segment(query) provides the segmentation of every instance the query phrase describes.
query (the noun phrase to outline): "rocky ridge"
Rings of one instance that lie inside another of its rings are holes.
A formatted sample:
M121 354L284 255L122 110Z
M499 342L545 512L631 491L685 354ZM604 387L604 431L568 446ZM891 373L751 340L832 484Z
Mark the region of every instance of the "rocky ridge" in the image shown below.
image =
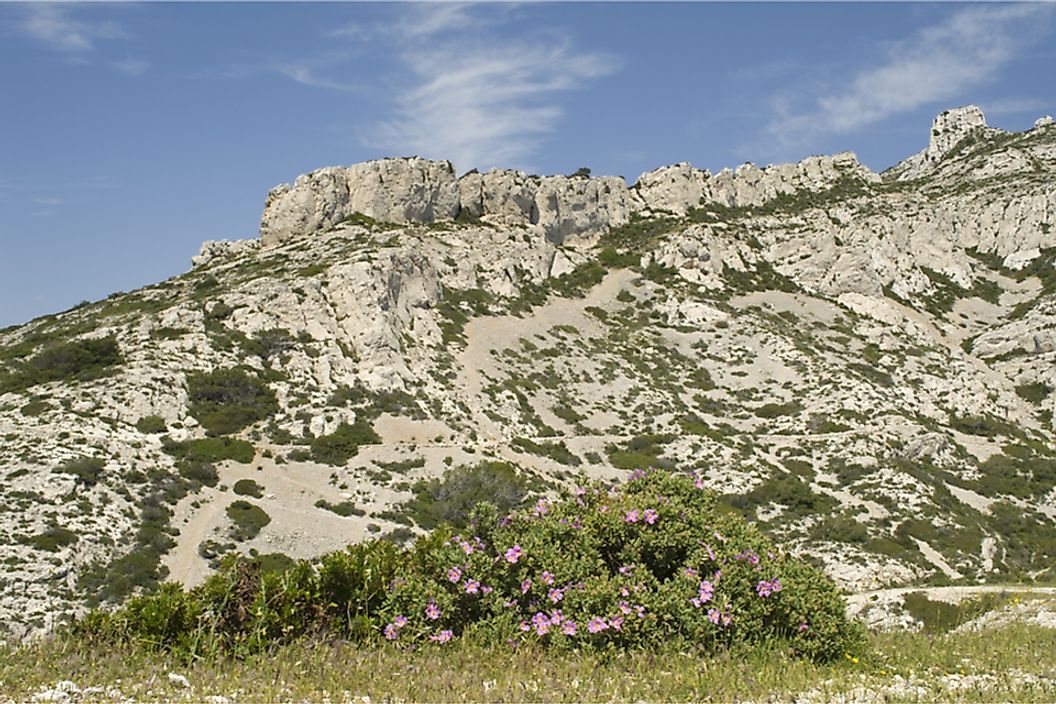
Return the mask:
M550 490L590 477L617 477L634 467L671 464L695 471L729 503L817 558L849 590L875 589L935 578L974 580L1044 577L1056 558L1056 452L1053 441L1056 377L1056 126L1044 121L1023 134L990 129L976 108L940 114L926 150L882 174L871 173L849 153L764 168L747 165L713 175L681 163L643 174L631 188L617 177L533 176L509 170L456 177L449 163L396 158L316 171L268 194L258 240L206 243L187 275L0 332L0 523L2 616L16 634L44 628L99 598L118 598L164 574L188 583L203 578L216 555L228 549L305 557L372 535L422 527L410 501L417 482L484 461L507 463ZM274 403L236 429L219 427L202 408L203 377L229 369L243 398L274 396ZM257 508L267 520L255 531L239 530L238 501ZM352 455L327 452L346 443Z

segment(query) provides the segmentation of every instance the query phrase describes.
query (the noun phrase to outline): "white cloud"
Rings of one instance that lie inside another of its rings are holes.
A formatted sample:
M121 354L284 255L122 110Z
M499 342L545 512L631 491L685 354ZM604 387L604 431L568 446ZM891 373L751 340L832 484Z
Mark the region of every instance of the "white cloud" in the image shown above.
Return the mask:
M614 56L575 50L566 39L558 38L552 31L541 38L523 38L518 41L487 39L496 33L480 31L510 20L511 7L488 7L489 14L473 11L471 4L417 4L391 28L398 41L400 58L412 74L412 83L397 95L395 116L381 124L370 139L398 153L453 160L459 170L517 165L524 168L545 135L554 131L563 113L557 94L583 87L588 81L616 72L620 63Z
M32 4L27 6L26 13L20 27L25 34L55 50L66 52L83 52L92 50L98 40L116 39L128 37L126 33L117 23L110 21L90 22L74 18L67 8L51 4Z
M308 86L343 91L348 91L357 89L353 85L329 79L318 75L315 70L304 64L290 62L269 64L269 69L298 83Z
M919 30L915 35L892 46L882 64L861 70L847 85L811 98L809 107L798 109L787 95L776 96L772 104L775 116L766 129L770 136L785 144L802 144L827 134L853 132L897 114L908 112L930 104L956 100L968 90L995 78L1000 69L1041 36L1052 14L1052 4L1031 4L971 6L956 12L942 22Z
M566 46L508 45L467 51L463 48L414 53L405 57L420 83L399 96L397 117L382 126L380 138L384 144L400 152L452 160L460 170L512 165L530 157L542 136L553 131L562 113L553 94L578 88L586 81L611 73L616 67L615 60L602 55L574 52Z
M149 62L139 59L129 58L119 61L111 62L110 65L114 69L131 76L138 76L143 74L152 66Z

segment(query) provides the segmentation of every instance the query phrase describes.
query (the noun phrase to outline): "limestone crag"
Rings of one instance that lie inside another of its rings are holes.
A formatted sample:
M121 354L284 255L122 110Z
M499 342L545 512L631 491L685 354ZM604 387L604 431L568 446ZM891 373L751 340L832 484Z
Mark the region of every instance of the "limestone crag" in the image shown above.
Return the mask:
M898 171L898 180L911 180L927 175L956 146L967 137L977 132L998 132L987 126L985 117L981 109L973 105L969 105L941 112L933 121L928 147L905 160L891 171Z
M262 243L266 246L274 245L301 234L332 226L357 212L383 222L433 222L453 219L459 212L458 184L451 163L446 161L431 161L415 157L406 159L385 159L365 162L346 167L328 167L300 176L292 186L285 184L272 189L268 194L260 228Z
M326 229L357 213L384 222L443 222L459 217L491 224L532 226L551 242L559 245L572 238L589 239L628 222L634 214L653 212L685 214L692 208L712 203L727 207L742 207L762 204L779 196L802 191L823 191L847 179L871 184L881 178L860 164L851 152L810 158L797 163L759 168L749 163L713 176L684 162L643 174L631 189L620 177L536 176L513 170L491 170L485 173L470 172L455 181L450 162L433 162L418 158L377 160L345 167L327 167L299 177L293 185L278 186L269 193L260 225L261 243L266 247Z

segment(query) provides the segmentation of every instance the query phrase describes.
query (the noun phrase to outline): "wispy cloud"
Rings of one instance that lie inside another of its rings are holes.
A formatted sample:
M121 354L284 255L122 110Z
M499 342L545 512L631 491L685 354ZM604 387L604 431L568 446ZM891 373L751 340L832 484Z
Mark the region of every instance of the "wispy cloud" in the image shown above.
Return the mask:
M1040 115L1042 111L1051 110L1053 106L1050 102L1040 99L1020 97L1010 97L985 102L980 106L986 115L1012 115L1031 114L1036 116Z
M116 70L127 75L134 76L138 76L147 72L150 68L151 64L144 60L132 58L128 58L123 60L111 62L110 66Z
M75 18L69 8L51 4L31 4L26 7L26 13L19 26L26 35L44 44L54 50L73 53L91 51L99 40L106 40L126 38L127 34L120 25L112 21L87 21Z
M443 5L413 6L413 14L405 17L396 25L406 42L399 56L413 76L412 84L397 95L395 117L382 123L371 137L397 153L451 159L460 170L516 164L524 167L546 134L554 132L563 112L556 94L582 87L589 81L616 72L620 62L614 56L575 50L567 39L548 37L517 42L480 41L479 28L498 20L473 14L469 5Z
M802 145L828 134L848 133L867 127L891 116L911 111L933 103L955 100L967 91L995 78L1001 69L1044 34L1052 17L1054 6L1047 3L973 6L957 11L940 23L921 29L909 38L894 44L880 64L860 70L847 85L814 93L806 105L784 94L775 97L772 103L775 116L766 129L770 137L783 145Z

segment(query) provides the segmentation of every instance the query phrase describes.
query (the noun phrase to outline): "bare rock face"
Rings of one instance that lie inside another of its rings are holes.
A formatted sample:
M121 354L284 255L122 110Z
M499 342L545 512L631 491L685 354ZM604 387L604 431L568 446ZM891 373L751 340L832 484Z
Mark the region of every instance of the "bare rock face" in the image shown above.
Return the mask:
M578 177L552 176L541 179L535 198L535 204L538 215L538 223L543 229L548 240L556 244L562 244L567 238L598 233L610 227L618 227L628 222L632 214L642 207L620 177L583 178Z
M1034 126L1036 128L1040 128L1050 126L1055 122L1051 116L1046 115L1046 116L1041 117L1035 121Z
M780 196L802 191L824 191L845 180L876 182L880 180L879 176L858 162L856 155L848 151L829 156L814 156L794 164L773 165L761 168L749 163L742 165L734 170L724 169L713 178L705 195L706 200L733 207L759 205Z
M936 116L933 122L928 146L922 151L910 157L894 168L899 172L898 180L909 180L922 177L927 174L959 143L974 132L989 130L982 110L973 104L945 111Z
M272 189L266 200L260 228L262 245L271 246L301 235L331 226L356 212L386 222L428 222L453 219L459 213L459 188L451 163L446 161L431 161L415 157L407 159L386 159L366 162L346 167L328 167L298 177L293 185L285 184Z
M654 212L666 211L683 216L690 208L699 204L703 198L710 195L709 186L711 175L707 170L698 170L686 161L660 168L640 175L635 187L645 207Z

